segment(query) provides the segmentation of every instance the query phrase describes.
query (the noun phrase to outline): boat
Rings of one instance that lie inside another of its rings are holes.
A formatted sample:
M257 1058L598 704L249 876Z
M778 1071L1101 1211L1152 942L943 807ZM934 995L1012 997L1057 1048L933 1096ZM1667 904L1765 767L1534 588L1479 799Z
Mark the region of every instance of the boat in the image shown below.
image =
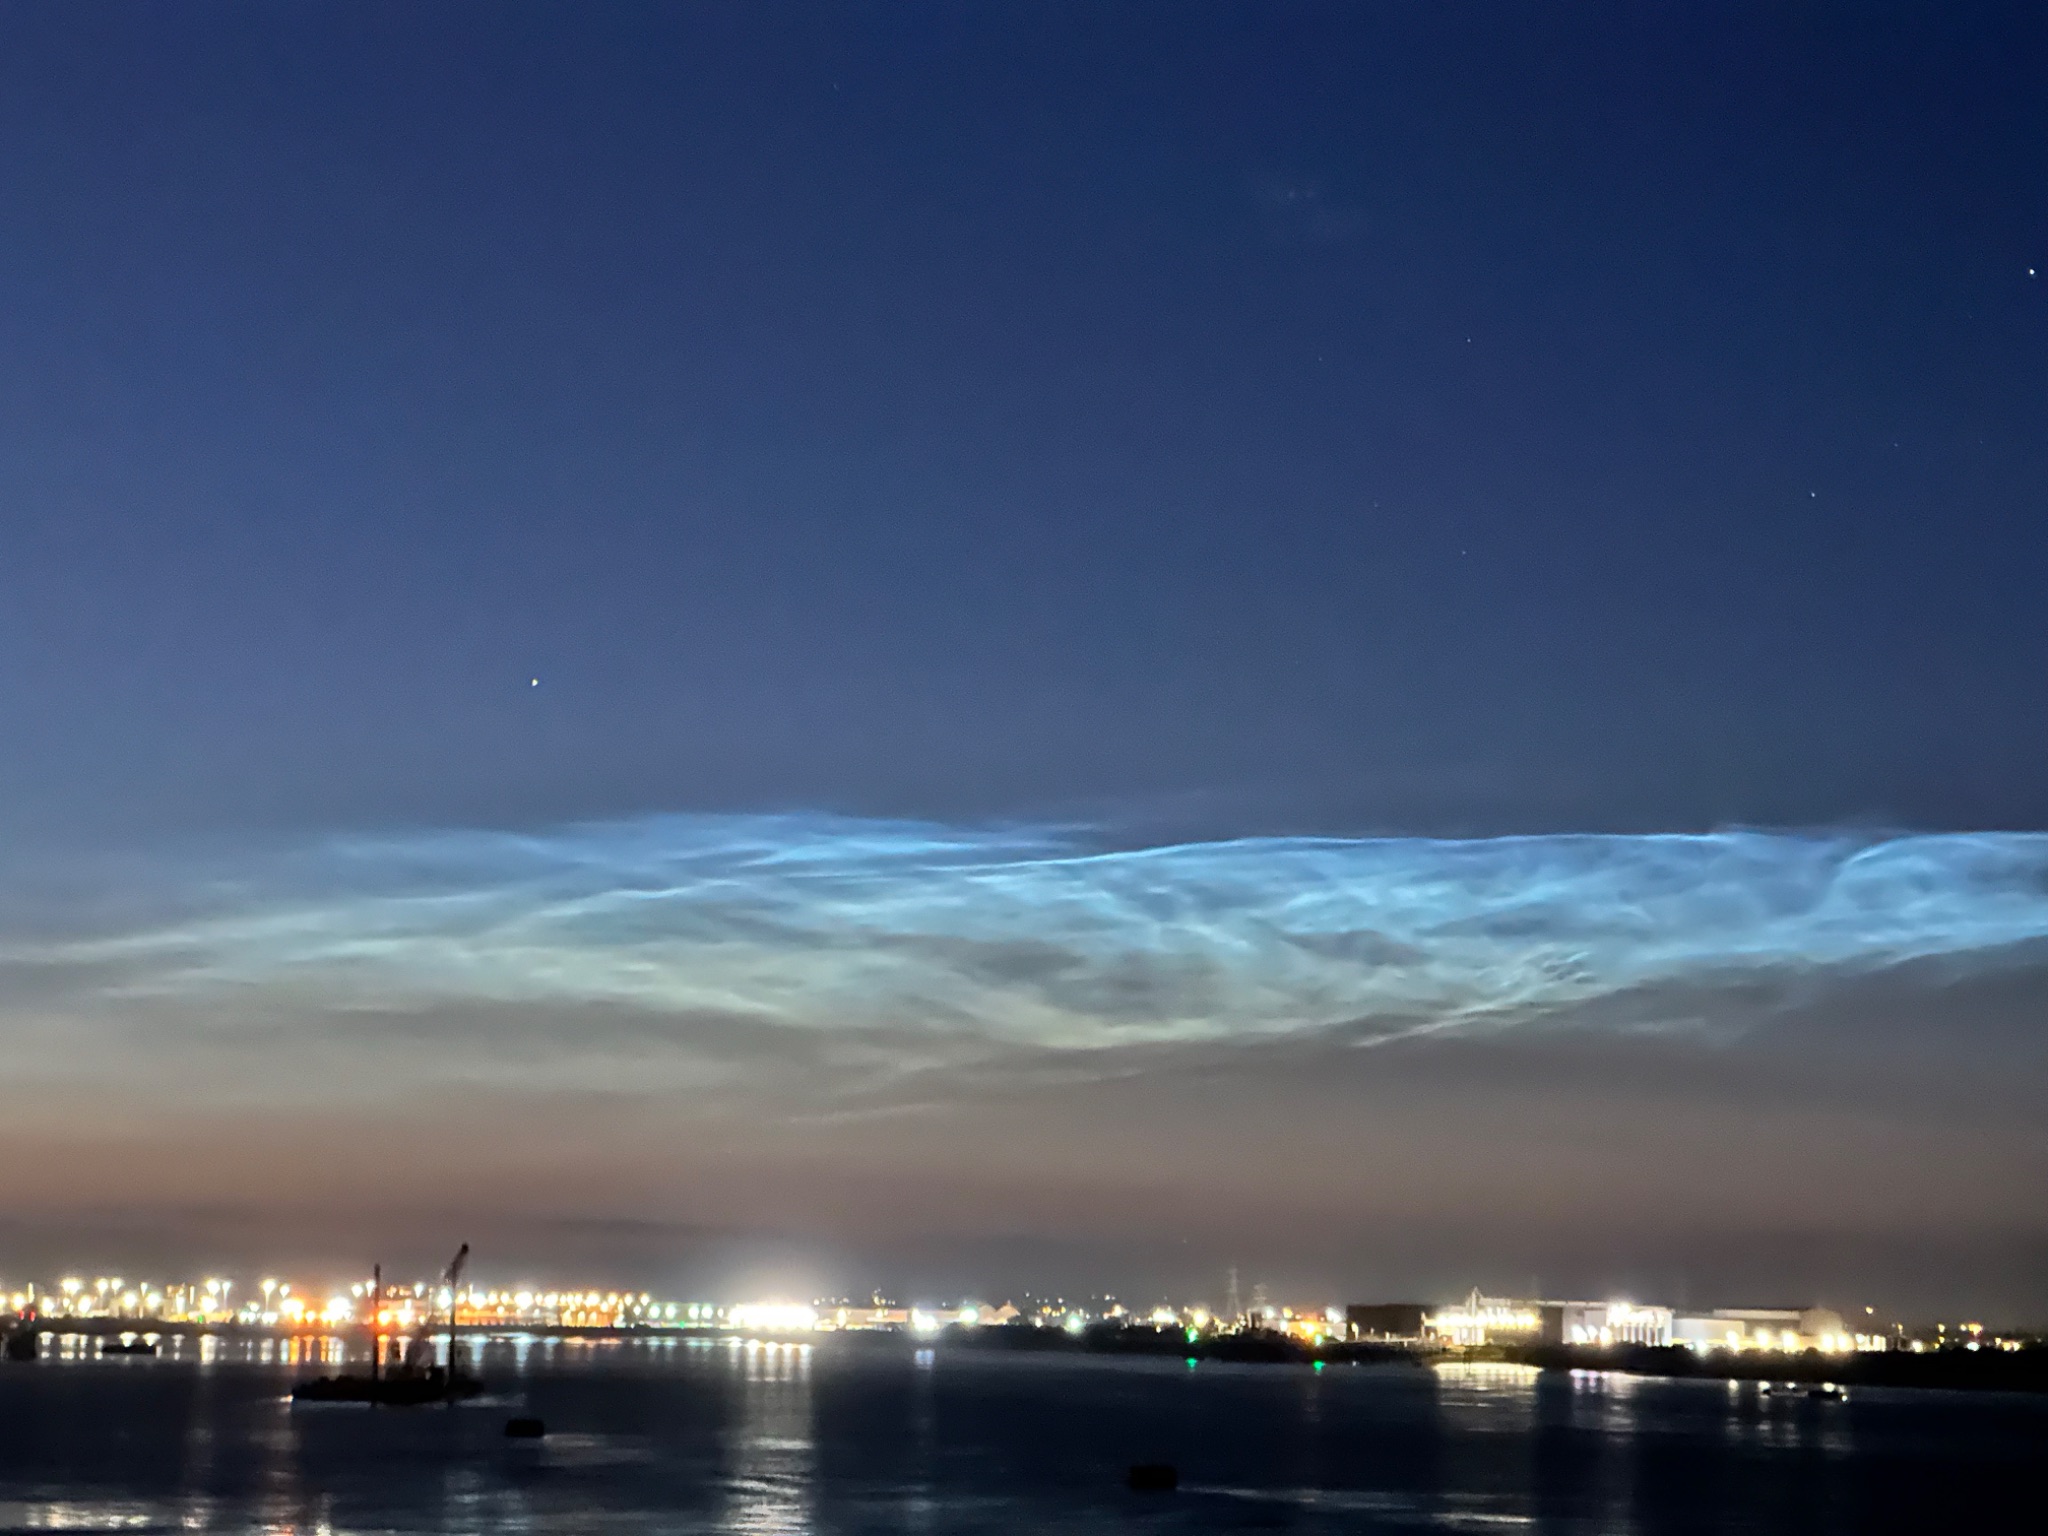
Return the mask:
M376 1309L384 1298L380 1265L374 1266L371 1295L372 1361L368 1375L345 1373L302 1381L290 1393L294 1403L355 1403L384 1406L418 1406L459 1401L478 1396L484 1389L480 1379L463 1369L459 1359L455 1316L460 1279L470 1251L465 1242L442 1278L450 1294L446 1364L400 1364L387 1369L384 1364L382 1336L376 1333Z
M4 1345L0 1345L0 1351L8 1361L31 1362L39 1358L39 1344L38 1333L33 1325L17 1326L5 1334Z
M299 1383L292 1391L293 1402L324 1403L357 1403L388 1406L422 1406L434 1403L457 1401L477 1396L484 1389L480 1380L458 1368L452 1372L438 1365L420 1370L405 1369L368 1375L344 1374L320 1377Z
M1830 1383L1815 1385L1797 1383L1782 1383L1768 1386L1763 1394L1767 1397L1780 1398L1792 1398L1821 1401L1846 1401L1848 1393L1841 1387Z
M103 1341L98 1352L102 1356L155 1356L158 1352L157 1343L141 1339L126 1341L116 1339Z

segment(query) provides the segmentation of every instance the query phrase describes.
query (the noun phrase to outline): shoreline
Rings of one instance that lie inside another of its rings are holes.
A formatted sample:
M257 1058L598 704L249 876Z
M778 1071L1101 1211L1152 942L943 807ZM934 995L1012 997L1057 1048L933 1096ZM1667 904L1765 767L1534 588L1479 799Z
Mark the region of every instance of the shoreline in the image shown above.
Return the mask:
M1614 1372L1645 1377L1977 1391L2048 1392L2048 1344L2013 1350L1884 1351L1841 1354L1721 1351L1700 1355L1684 1347L1530 1345L1439 1348L1402 1341L1328 1341L1315 1345L1278 1333L1212 1334L1189 1340L1181 1330L1097 1325L1077 1333L1048 1328L951 1326L927 1337L889 1330L775 1334L697 1327L569 1327L505 1329L471 1323L456 1330L469 1346L512 1337L608 1340L681 1338L744 1339L865 1353L929 1349L967 1353L1182 1358L1194 1363L1297 1365L1361 1365L1512 1364L1548 1371ZM40 1323L31 1331L52 1336L106 1339L122 1335L247 1340L350 1340L365 1337L361 1329L273 1330L233 1324L162 1323L139 1319L69 1319Z

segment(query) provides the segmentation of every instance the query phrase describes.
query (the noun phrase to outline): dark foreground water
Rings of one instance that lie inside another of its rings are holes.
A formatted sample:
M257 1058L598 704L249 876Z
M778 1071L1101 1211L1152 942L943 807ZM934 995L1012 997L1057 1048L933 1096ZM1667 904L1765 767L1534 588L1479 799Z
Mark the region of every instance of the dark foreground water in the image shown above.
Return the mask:
M0 1367L0 1530L352 1532L945 1532L1527 1530L1536 1532L2048 1530L2048 1398L1868 1390L1843 1403L1763 1397L1753 1385L1535 1373L1521 1368L1293 1367L763 1347L701 1342L533 1345L504 1342L483 1353L492 1397L453 1409L293 1408L283 1396L298 1369L231 1346L186 1358L103 1360L78 1355ZM1138 1495L1123 1487L1129 1464L1162 1459L1181 1469L1179 1493ZM506 1441L501 1427L513 1412L541 1415L551 1431L541 1443Z

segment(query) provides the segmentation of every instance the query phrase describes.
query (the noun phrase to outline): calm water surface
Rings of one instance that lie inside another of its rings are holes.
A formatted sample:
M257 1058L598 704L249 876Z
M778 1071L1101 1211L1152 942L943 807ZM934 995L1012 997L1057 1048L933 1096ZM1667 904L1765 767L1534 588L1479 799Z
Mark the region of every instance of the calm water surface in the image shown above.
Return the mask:
M0 1531L463 1532L1140 1532L1421 1530L1587 1532L1999 1530L2048 1511L2048 1399L1866 1390L1847 1403L1762 1398L1754 1387L1486 1368L1303 1368L747 1346L714 1342L594 1344L496 1341L482 1351L491 1397L453 1409L292 1408L284 1395L300 1368L237 1344L160 1359L100 1360L78 1351L0 1367ZM1183 1488L1171 1496L1127 1493L1124 1470L1139 1460L1177 1463ZM541 1443L504 1440L502 1422L513 1412L543 1416L551 1434Z

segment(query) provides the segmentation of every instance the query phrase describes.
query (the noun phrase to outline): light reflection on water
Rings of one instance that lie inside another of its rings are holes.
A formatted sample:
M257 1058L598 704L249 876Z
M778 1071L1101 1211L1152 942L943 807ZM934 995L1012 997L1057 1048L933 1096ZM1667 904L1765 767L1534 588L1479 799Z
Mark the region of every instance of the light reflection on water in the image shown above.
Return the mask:
M793 1536L811 1530L814 1451L809 1348L786 1345L760 1346L749 1340L741 1348L740 1418L736 1433L729 1437L724 1528L763 1536Z
M261 1532L293 1536L484 1532L560 1536L637 1532L844 1536L1140 1529L1160 1536L1281 1526L1308 1536L1354 1531L1531 1529L1545 1533L1775 1528L1787 1508L1815 1531L1890 1529L1889 1508L1918 1517L1900 1457L1936 1485L2022 1486L2048 1436L2048 1403L1863 1392L1847 1403L1768 1397L1755 1387L1488 1366L1328 1369L995 1356L950 1349L815 1347L698 1339L603 1342L504 1336L471 1345L491 1394L466 1406L405 1411L289 1405L289 1381L361 1355L339 1340L182 1342L159 1358L106 1358L56 1339L41 1363L0 1369L0 1531ZM1156 1458L1182 1467L1181 1493L1151 1500L1123 1489L1125 1467ZM499 1431L513 1412L539 1413L551 1427L544 1442L508 1442Z
M148 1529L157 1524L159 1517L145 1506L121 1503L89 1504L60 1499L40 1502L0 1501L0 1529L13 1530L86 1531L112 1531Z

